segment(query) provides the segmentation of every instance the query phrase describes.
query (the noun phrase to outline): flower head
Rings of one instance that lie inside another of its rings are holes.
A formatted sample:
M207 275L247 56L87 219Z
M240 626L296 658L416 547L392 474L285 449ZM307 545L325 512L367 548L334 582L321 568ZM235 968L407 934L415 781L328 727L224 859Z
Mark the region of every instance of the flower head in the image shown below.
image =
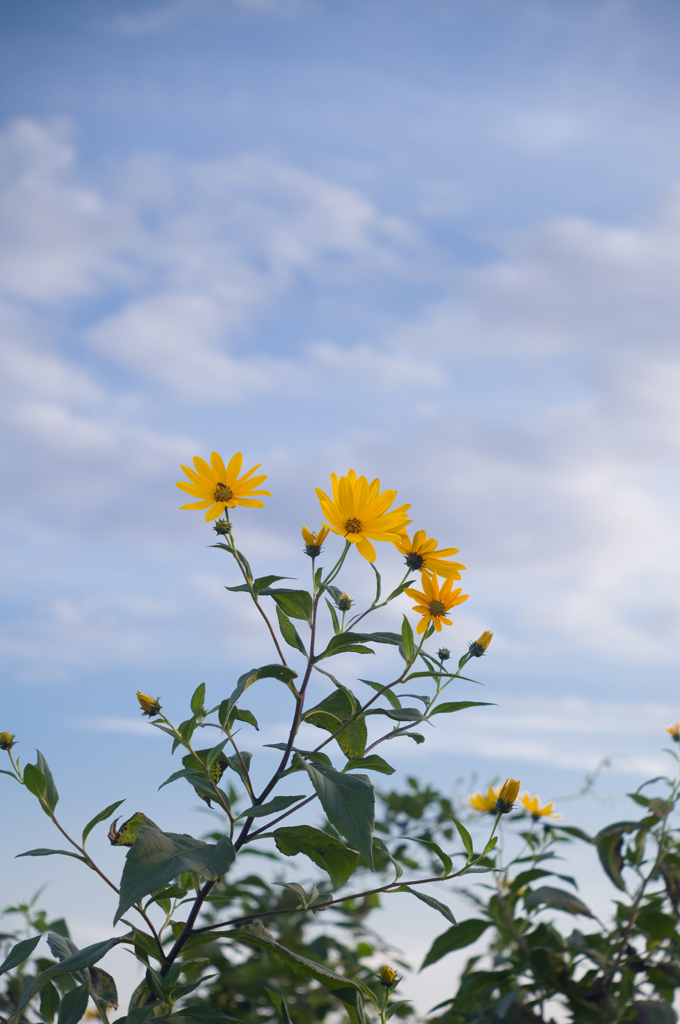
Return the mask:
M452 548L437 550L437 541L433 538L428 539L425 530L419 530L414 534L413 539L409 539L408 533L404 530L395 545L405 556L405 561L408 568L413 571L433 572L442 578L461 579L460 570L466 567L458 562L445 561L450 556L457 553L459 549Z
M397 542L403 530L411 521L407 517L408 503L388 512L396 497L396 491L388 490L380 492L380 481L376 478L369 484L365 476L357 477L355 470L349 470L348 475L338 478L336 474L331 474L332 488L332 499L323 491L316 487L323 514L327 520L324 524L333 532L344 537L346 541L356 545L360 554L371 562L375 562L376 552L370 540Z
M443 647L438 650L437 655L438 658L441 663L443 663L451 658L451 651L447 648Z
M142 714L151 717L158 715L161 710L161 706L159 702L159 698L154 699L149 696L137 691L137 698L142 709Z
M436 574L429 575L422 571L421 578L422 592L409 588L405 590L406 594L418 602L413 608L423 616L417 626L417 633L421 634L425 632L429 623L432 622L437 632L441 632L442 624L452 625L452 621L444 616L452 608L466 600L469 595L461 595L461 587L452 591L453 578L446 579L441 588Z
M0 750L8 751L9 752L15 744L15 735L5 731L0 733Z
M396 973L390 966L384 965L380 971L380 983L387 988L391 987L396 983L397 977Z
M485 630L477 640L469 643L468 650L470 655L476 657L480 657L484 655L490 644L493 637L493 633Z
M666 730L671 736L674 742L680 742L680 722L676 722L673 726L665 728Z
M315 558L319 556L321 552L322 546L329 532L328 528L322 526L318 532L312 532L303 526L302 531L302 536L305 543L305 553L310 557Z
M209 522L218 518L226 508L232 508L239 505L251 507L264 507L263 502L256 499L252 495L270 495L270 491L254 489L266 479L266 475L251 477L259 467L259 463L242 476L238 477L242 467L242 453L236 453L226 467L220 455L213 451L210 465L198 456L194 458L195 471L186 466L181 467L191 483L184 481L177 482L176 486L201 500L181 506L181 509L207 509L205 519Z
M537 821L542 817L554 819L560 818L563 815L553 812L554 803L540 807L538 796L531 796L527 793L523 793L520 798L519 801L528 813Z
M479 792L473 794L468 797L468 803L474 809L483 812L494 814L496 813L496 807L500 791L500 787L489 787L486 794Z
M346 612L350 610L354 602L349 595L344 591L339 598L337 602L337 606L340 611Z
M502 814L510 812L518 795L521 781L513 779L507 779L500 791L496 806L496 812Z

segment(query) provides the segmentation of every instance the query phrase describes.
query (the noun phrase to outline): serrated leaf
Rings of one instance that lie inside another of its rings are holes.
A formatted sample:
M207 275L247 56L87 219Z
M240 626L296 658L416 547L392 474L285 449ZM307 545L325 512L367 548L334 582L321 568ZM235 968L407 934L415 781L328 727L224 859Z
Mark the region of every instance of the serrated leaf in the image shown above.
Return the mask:
M470 919L459 923L435 939L422 964L421 970L439 960L450 952L463 948L475 942L492 923L490 920Z
M247 809L239 813L239 818L250 817L261 817L284 810L299 801L305 799L305 794L301 795L283 796L278 796L263 804L248 807Z
M368 776L355 774L344 774L332 768L319 764L311 765L304 760L304 766L309 775L329 821L363 856L369 866L373 871L372 838L375 816L375 795L373 787Z
M358 852L347 847L337 838L311 826L301 825L276 829L273 834L278 850L286 856L293 856L302 853L329 874L334 890L345 884L357 866L359 858Z
M402 885L395 891L400 892L407 892L415 896L427 905L436 910L455 926L456 922L452 912L449 907L444 904L440 901L429 895L418 891L406 885Z
M84 844L89 834L96 825L110 817L115 811L124 801L124 799L112 803L90 820L83 830L82 837L82 844Z
M276 612L282 637L287 644L293 648L299 650L306 658L307 652L303 642L287 615L281 609L277 604Z

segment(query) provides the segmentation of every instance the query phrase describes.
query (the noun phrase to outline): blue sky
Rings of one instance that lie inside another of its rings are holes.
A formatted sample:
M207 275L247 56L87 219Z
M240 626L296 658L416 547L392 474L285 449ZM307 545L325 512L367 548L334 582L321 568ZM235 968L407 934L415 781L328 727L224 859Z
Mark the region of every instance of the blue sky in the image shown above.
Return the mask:
M496 633L488 658L476 665L492 707L438 730L429 747L394 752L394 764L446 784L455 776L516 774L545 796L570 792L604 754L614 759L606 790L628 787L658 767L664 727L678 715L678 542L680 177L678 9L675 3L415 0L330 3L307 0L172 0L161 2L2 0L0 43L0 291L4 499L2 505L4 678L1 726L19 734L24 758L38 745L57 769L68 814L80 818L68 789L85 784L86 816L127 791L174 827L197 828L194 812L154 786L173 769L161 742L140 732L133 691L161 692L170 712L182 716L187 696L201 680L219 700L242 670L262 661L262 642L251 612L222 589L233 580L199 513L179 512L178 465L213 449L263 464L273 495L264 511L239 514L240 535L258 570L302 574L299 527L320 522L314 489L351 467L398 490L418 526L461 551L469 597L450 632L454 650L487 627ZM26 846L47 843L45 824L7 783L3 790ZM252 705L271 739L287 713L285 698L271 686ZM27 892L30 866L5 849L3 875ZM346 582L360 600L369 587L367 568L353 563ZM44 863L53 887L76 885L71 867ZM385 574L398 579L399 560L386 553Z

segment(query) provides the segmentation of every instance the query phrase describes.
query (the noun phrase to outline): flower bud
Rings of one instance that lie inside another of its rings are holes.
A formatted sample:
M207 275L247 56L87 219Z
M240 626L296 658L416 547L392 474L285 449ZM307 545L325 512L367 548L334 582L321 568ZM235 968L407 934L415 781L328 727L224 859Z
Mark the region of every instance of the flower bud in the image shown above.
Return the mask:
M395 984L396 978L396 973L390 966L384 965L380 971L380 983L387 988L391 987Z
M147 715L151 717L158 715L161 710L161 706L159 702L159 698L154 699L149 696L137 691L137 696L143 715Z
M15 735L5 731L6 732L0 732L0 750L4 750L9 752L15 744Z
M337 602L337 606L339 610L344 612L349 611L352 606L353 602L347 593L343 593Z
M438 650L437 654L438 660L442 663L449 659L451 657L451 653L449 649L443 647Z
M479 657L484 655L490 644L494 633L485 630L476 641L470 643L468 648L470 656Z
M223 519L217 519L213 525L213 529L218 535L223 536L227 535L231 532L232 528L232 524Z
M315 558L319 556L321 552L323 543L328 535L329 531L327 527L321 527L318 533L310 531L304 526L301 531L305 546L305 553L310 557Z
M498 797L496 805L496 812L502 814L510 812L518 795L520 787L520 780L507 779L502 788Z
M667 728L666 730L670 735L674 742L680 742L680 722L676 722L673 726Z

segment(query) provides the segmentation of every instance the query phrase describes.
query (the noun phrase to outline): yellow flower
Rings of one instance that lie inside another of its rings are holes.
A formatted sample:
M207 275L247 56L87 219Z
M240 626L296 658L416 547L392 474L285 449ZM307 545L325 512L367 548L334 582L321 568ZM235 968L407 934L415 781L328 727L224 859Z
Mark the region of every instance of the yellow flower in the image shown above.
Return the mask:
M369 484L365 476L357 477L355 470L349 470L348 475L338 478L336 474L331 474L332 488L332 500L321 489L315 488L326 521L323 525L357 546L359 553L371 562L375 562L376 552L370 540L397 542L403 530L411 521L407 517L408 503L388 512L396 497L396 491L389 490L380 492L380 481L376 478Z
M151 717L159 714L161 710L161 706L159 702L159 698L154 699L149 696L137 691L137 698L142 709L142 714Z
M493 633L489 631L484 631L476 641L470 643L468 648L470 656L479 657L484 655L490 644L493 637Z
M540 808L538 796L531 796L525 792L520 798L520 802L527 811L536 821L543 817L554 819L561 818L562 814L554 813L553 810L554 805L553 802Z
M242 465L242 453L236 453L226 467L220 455L214 451L211 455L211 466L200 457L194 457L195 471L186 466L181 467L191 483L184 481L177 482L176 486L201 500L181 506L181 509L208 509L205 516L206 521L210 522L218 518L226 508L233 508L239 505L251 507L264 507L263 502L254 499L252 495L270 495L270 491L254 489L266 479L266 475L252 477L253 473L259 468L259 464L253 467L249 471L239 478Z
M323 544L329 532L328 528L322 526L318 532L312 532L303 526L302 531L302 536L306 546L305 553L314 558L319 556Z
M511 779L507 779L500 791L498 798L496 809L497 813L509 813L512 809L519 792L520 784L520 780Z
M0 732L0 750L10 751L15 743L15 735L6 731L4 732Z
M680 742L680 722L676 722L673 726L665 728L666 730L671 736L674 742Z
M396 976L396 972L391 967L384 965L380 971L380 983L387 988L391 987L395 984Z
M422 592L409 588L405 590L406 594L418 602L413 608L423 616L417 627L418 634L423 634L431 621L437 632L441 632L442 624L452 625L451 620L445 617L445 613L455 606L460 604L467 599L469 595L461 595L461 587L452 591L453 578L446 579L441 588L436 574L429 576L426 572L422 572L421 577Z
M444 560L459 551L454 548L437 550L437 541L433 538L428 539L425 530L418 530L410 541L408 534L405 530L394 544L405 556L406 564L410 570L432 572L443 578L461 579L459 570L466 568L461 563Z
M500 793L500 787L489 787L486 796L480 792L473 794L468 797L468 802L475 810L495 814L498 797Z

